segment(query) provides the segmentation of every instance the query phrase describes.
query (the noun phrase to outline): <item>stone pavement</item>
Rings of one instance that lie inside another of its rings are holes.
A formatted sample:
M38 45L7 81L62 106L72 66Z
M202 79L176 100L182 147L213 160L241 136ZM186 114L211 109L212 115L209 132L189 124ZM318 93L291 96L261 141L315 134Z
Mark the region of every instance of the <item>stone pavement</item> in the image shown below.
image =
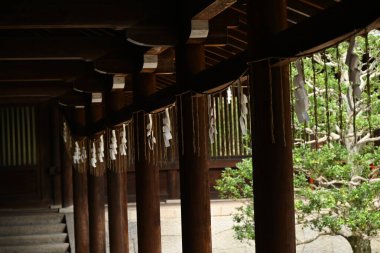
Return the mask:
M232 228L233 222L230 214L234 211L236 207L240 206L242 202L223 200L213 200L211 204L212 222L212 241L213 253L254 253L254 243L251 245L243 244L233 238L233 232ZM181 236L181 217L179 201L169 201L161 204L161 218L162 250L163 253L182 253ZM297 253L351 253L352 251L347 241L342 236L332 236L324 235L309 243L297 246ZM136 208L135 204L128 205L129 225L129 243L130 253L138 253L136 213ZM303 229L301 225L297 225L296 229L297 241L304 241L317 237L317 232L307 228ZM372 239L372 253L380 253L380 238ZM70 221L72 224L72 215L70 215L70 209L68 209L68 229ZM108 224L108 215L106 210L106 221ZM109 247L107 247L107 253L109 253ZM107 235L108 233L108 228L106 225Z

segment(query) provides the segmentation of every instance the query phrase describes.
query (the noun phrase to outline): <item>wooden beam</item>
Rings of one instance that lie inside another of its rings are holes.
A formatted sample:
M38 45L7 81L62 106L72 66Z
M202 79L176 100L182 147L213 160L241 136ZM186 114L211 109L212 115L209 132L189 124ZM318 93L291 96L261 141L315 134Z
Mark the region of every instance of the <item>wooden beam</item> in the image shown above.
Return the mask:
M113 80L112 76L108 75L101 74L94 72L85 76L77 78L73 83L73 89L80 92L92 93L95 92L107 92L111 90L112 88L112 84Z
M215 1L211 0L192 0L194 1L189 1L178 4L174 1L169 1L169 4L156 6L155 8L149 7L152 11L150 16L142 22L140 22L127 30L127 40L132 43L143 46L175 46L179 40L185 40L189 37L191 28L190 21L194 16L209 5Z
M0 37L0 60L37 60L41 59L48 60L83 60L90 61L101 57L113 51L118 51L131 49L132 50L137 46L131 48L131 44L122 39L98 37L72 36L54 36L52 37Z
M121 29L129 27L133 25L140 20L142 20L147 13L147 6L143 6L143 2L138 0L126 1L111 0L111 1L100 3L98 1L94 3L77 1L51 1L47 3L46 1L35 1L22 4L18 2L8 1L2 4L0 11L0 29L24 29L47 28L110 28Z
M87 93L82 93L73 91L73 92L66 94L60 97L59 98L59 104L62 106L74 107L79 106L88 106L91 102L91 94Z
M72 90L72 84L70 83L54 81L55 82L0 82L0 98L9 97L21 97L25 96L36 97L57 97L62 95Z
M82 61L0 61L0 81L60 81L62 80L69 81L73 80L78 77L83 76L94 71L91 63L87 63Z
M365 28L372 29L380 26L380 10L376 1L370 0L347 0L335 5L319 14L307 19L300 23L271 37L259 42L261 50L257 50L253 56L255 60L271 57L285 58L298 56L311 53L331 46L341 41Z
M235 3L236 3L236 0L215 0L215 1L211 3L211 4L201 11L194 16L193 19L198 20L209 20L213 18L224 11Z
M143 46L153 47L162 46L173 46L177 43L178 39L177 32L175 26L175 19L171 22L167 21L167 24L157 25L157 21L158 17L150 21L147 21L132 27L127 30L127 41L136 45Z
M120 50L114 50L113 52L106 55L94 61L94 68L97 72L101 73L112 74L128 74L138 72L142 69L143 61L143 54L149 49L146 47L142 47L129 43L127 44L131 44L127 48Z
M144 55L144 63L141 72L147 73L166 74L170 74L175 73L175 65L174 67L175 56L174 49L172 48L168 48L162 51L160 51L158 55L157 53L153 52L152 53L148 52Z

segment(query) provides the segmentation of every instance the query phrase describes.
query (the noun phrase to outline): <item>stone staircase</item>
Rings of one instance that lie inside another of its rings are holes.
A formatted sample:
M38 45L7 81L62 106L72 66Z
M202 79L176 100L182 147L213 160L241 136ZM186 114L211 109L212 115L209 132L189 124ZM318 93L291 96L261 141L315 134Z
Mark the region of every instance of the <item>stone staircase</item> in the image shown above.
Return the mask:
M0 211L0 253L66 253L70 252L64 214L62 214L48 210L32 211L22 211Z

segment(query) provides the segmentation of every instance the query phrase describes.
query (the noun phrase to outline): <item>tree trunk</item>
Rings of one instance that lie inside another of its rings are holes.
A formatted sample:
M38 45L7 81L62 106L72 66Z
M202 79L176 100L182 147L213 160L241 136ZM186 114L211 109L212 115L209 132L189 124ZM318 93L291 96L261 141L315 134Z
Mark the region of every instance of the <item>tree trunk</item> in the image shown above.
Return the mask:
M347 238L347 239L350 244L353 251L353 253L371 253L371 243L369 239L365 239L359 236L351 236Z

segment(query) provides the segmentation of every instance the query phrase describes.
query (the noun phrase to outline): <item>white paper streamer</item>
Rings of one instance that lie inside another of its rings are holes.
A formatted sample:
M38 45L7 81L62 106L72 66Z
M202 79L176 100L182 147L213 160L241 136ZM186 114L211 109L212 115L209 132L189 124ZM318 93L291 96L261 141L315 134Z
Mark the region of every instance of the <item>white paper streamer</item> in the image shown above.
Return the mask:
M294 63L296 64L297 72L299 72L295 76L293 81L294 81L295 88L294 92L295 100L295 107L294 109L296 113L299 122L302 123L306 121L309 121L309 116L307 112L309 108L309 103L308 96L307 92L305 88L304 75L302 68L301 62L302 61L298 60Z
M227 92L227 103L230 104L231 104L232 98L232 92L231 87L228 87Z
M240 100L241 108L241 114L239 119L240 125L241 130L243 135L246 135L247 133L248 122L247 121L248 109L247 105L248 103L248 99L246 95L242 92L241 95L241 102Z
M66 122L63 122L63 140L65 144L67 141L67 126Z
M110 146L110 159L112 160L116 160L117 150L117 144L116 131L114 130L112 130L112 134Z
M121 157L122 156L126 156L127 154L127 147L126 143L127 145L126 132L126 126L127 125L123 124L123 130L121 136L121 143L119 149Z
M156 139L153 134L153 127L152 116L153 115L149 114L149 122L146 128L147 132L148 145L151 151L152 149L153 151L154 144L156 143Z
M83 145L82 150L81 161L84 162L87 158L87 153L85 145L84 147Z
M102 134L100 137L100 140L98 150L98 158L100 163L103 163L104 161L104 139Z
M354 53L355 43L356 45L355 38L356 37L352 37L350 40L349 48L348 49L345 62L348 67L349 67L349 81L353 90L353 97L356 99L360 97L362 92L360 88L360 76L361 72L359 68L359 64L360 64L358 55Z
M96 158L96 149L95 142L92 142L91 155L90 163L93 168L96 168L97 159Z
M217 134L216 125L216 113L214 103L212 102L212 98L210 95L208 98L209 117L209 136L210 142L212 145L215 141L215 135Z
M75 164L79 164L81 161L81 153L79 145L77 141L75 141L75 145L73 157L73 163Z
M163 119L163 128L162 126L164 142L165 147L171 147L170 140L172 140L171 127L171 123L170 119L169 110L167 107L165 110L165 116Z

